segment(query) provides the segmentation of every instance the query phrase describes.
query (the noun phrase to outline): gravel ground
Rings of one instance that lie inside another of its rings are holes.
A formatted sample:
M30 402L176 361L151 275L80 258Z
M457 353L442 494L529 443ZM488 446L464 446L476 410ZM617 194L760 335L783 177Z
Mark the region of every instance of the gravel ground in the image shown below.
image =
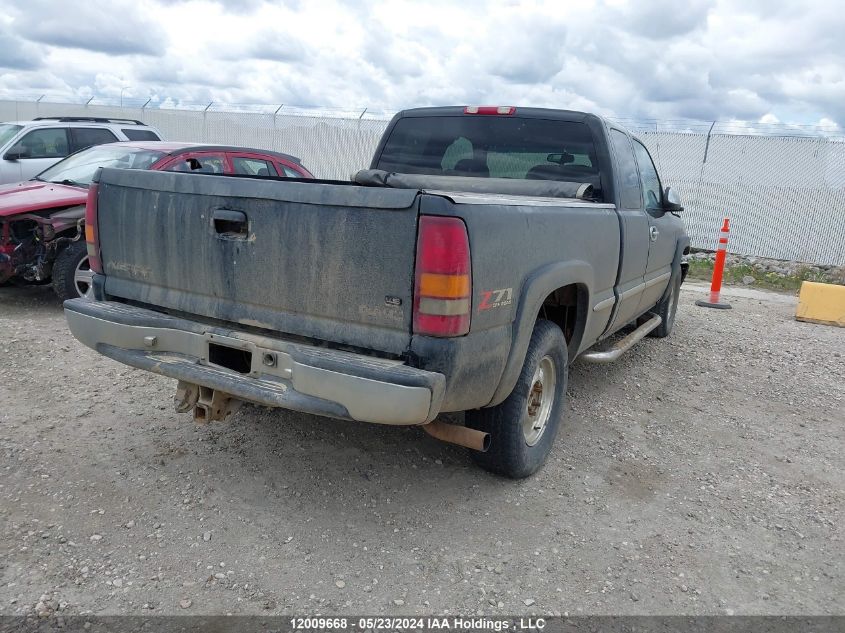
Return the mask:
M332 421L306 415L246 407L230 423L199 426L171 409L174 382L117 364L78 344L67 332L60 307L48 288L0 289L0 438L4 465L0 479L0 613L186 614L382 614L842 614L845 610L843 555L843 423L845 419L845 330L793 321L795 297L744 289L728 290L733 311L709 311L692 305L705 287L685 284L675 332L668 340L647 339L614 366L573 365L569 414L548 466L529 481L506 481L475 468L461 449L439 443L419 430Z

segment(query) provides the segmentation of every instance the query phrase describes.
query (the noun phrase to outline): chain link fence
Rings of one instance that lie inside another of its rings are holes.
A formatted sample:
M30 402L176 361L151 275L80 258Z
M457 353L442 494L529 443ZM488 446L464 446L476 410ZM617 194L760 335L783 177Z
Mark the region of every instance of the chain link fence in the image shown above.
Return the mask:
M792 126L760 127L696 122L650 122L619 120L640 137L652 153L664 182L678 189L685 206L683 216L694 248L714 250L722 217L731 217L732 227L728 251L742 255L800 261L820 265L845 265L845 138ZM331 112L315 109L252 111L219 105L184 109L176 109L23 101L0 101L0 120L27 120L39 116L89 116L139 119L158 128L167 140L218 143L277 150L298 156L316 177L345 180L358 169L366 168L389 119L389 114Z

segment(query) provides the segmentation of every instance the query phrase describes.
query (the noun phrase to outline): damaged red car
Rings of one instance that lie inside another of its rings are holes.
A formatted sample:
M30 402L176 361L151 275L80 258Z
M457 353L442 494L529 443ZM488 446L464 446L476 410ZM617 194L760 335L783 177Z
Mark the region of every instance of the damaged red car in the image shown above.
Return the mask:
M88 148L65 158L29 181L0 186L0 285L8 283L51 283L56 294L62 299L85 296L90 292L92 275L88 262L84 232L84 213L88 187L99 167L177 171L193 173L278 178L314 178L296 157L282 153L240 147L145 141L113 143Z

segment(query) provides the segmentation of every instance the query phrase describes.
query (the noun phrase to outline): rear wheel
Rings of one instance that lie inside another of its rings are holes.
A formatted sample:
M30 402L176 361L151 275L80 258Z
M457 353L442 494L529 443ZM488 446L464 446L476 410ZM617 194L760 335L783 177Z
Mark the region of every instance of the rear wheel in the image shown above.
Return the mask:
M87 244L83 241L75 241L60 252L54 263L52 271L52 283L54 291L60 299L65 300L73 298L93 296L93 271L91 271L87 251Z
M473 459L486 470L512 478L524 478L538 471L548 458L564 413L568 366L568 357L565 337L558 326L549 321L540 320L535 325L522 369L515 388L505 401L496 406L466 412L466 426L491 434L490 450L484 453L473 451Z

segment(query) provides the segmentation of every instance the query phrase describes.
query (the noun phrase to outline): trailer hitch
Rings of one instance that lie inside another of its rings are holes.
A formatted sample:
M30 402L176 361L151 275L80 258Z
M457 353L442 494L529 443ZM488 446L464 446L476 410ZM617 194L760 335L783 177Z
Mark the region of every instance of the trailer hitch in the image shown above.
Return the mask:
M175 410L179 413L185 413L192 410L194 422L202 423L227 420L240 408L242 401L224 392L184 381L179 381L174 399Z

